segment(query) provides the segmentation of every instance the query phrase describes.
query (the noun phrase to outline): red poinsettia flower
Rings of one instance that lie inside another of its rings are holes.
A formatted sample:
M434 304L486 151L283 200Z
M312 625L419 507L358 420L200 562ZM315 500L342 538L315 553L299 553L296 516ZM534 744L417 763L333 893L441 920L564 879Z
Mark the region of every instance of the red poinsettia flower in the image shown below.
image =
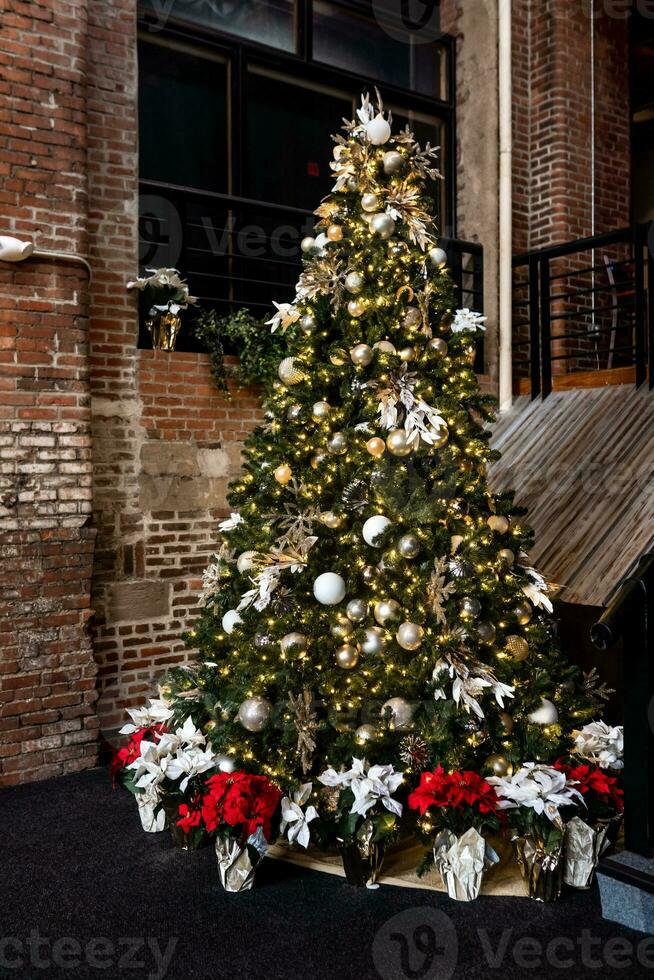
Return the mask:
M110 774L114 783L117 775L140 756L142 740L146 740L155 742L159 741L166 729L162 724L148 728L139 729L131 735L126 746L123 746L114 752L109 768Z
M440 765L432 772L422 773L419 786L409 795L408 802L410 808L419 810L421 817L429 808L449 809L459 809L470 807L485 815L498 815L498 800L494 789L483 777L472 771L457 771L447 774Z
M196 828L201 826L202 818L202 811L198 804L199 800L195 800L191 806L184 804L180 804L179 809L179 818L176 825L180 826L185 833L189 833L191 829Z
M555 768L565 773L567 778L584 797L593 794L599 803L614 808L620 813L624 808L623 792L618 785L618 780L614 777L609 776L603 769L586 764L571 766L559 760L554 764Z
M257 827L261 826L265 837L270 840L272 817L281 798L282 792L264 776L260 776L239 772L235 773L220 773L207 780L207 791L202 804L202 814L208 830L213 831L223 822L231 827L241 827L242 838L246 838L256 831Z

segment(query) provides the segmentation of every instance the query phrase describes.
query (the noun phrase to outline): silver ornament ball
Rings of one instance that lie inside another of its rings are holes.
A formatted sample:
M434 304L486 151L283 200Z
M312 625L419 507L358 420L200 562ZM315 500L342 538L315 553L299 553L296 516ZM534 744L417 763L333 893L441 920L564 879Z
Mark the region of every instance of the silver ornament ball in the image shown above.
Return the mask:
M286 416L288 421L292 422L296 422L301 419L302 411L302 406L298 404L293 404L287 409Z
M477 633L481 641L486 644L490 644L494 642L496 635L496 628L492 623L484 621L479 623L477 626Z
M394 219L388 213L379 213L372 216L370 223L371 231L382 239L385 240L389 239L394 233L396 226Z
M312 415L314 419L320 421L327 418L331 410L329 403L325 401L317 401L312 407Z
M263 730L269 722L272 714L273 707L270 701L262 697L256 696L244 700L241 704L238 711L238 719L241 725L247 730L251 732L259 732Z
M361 644L361 649L363 653L370 655L379 655L385 650L388 644L388 639L384 630L380 627L370 627L365 630L364 638Z
M347 436L342 432L336 432L331 435L328 441L327 446L330 453L337 455L343 455L347 450Z
M314 333L317 327L316 321L312 314L306 314L301 317L300 322L300 326L302 330L305 334L310 335Z
M352 348L350 352L350 358L355 365L363 366L367 366L372 362L373 354L371 347L369 345L361 343Z
M445 267L447 263L447 254L441 247L434 247L429 250L428 255L430 261L435 268L441 269Z
M419 554L420 548L420 542L417 536L412 533L408 533L399 538L397 545L397 550L402 557L408 559L413 559Z
M382 160L382 166L385 174L388 176L394 175L400 173L404 167L404 157L397 151L391 150L384 153Z
M359 657L358 650L353 646L349 644L344 644L336 649L335 656L336 662L339 667L346 670L352 669L357 665Z
M461 614L466 618L476 618L480 615L482 607L480 601L473 597L465 597L461 599L460 608Z
M362 745L375 739L377 735L377 731L373 725L369 724L363 724L356 729L355 734L355 738L358 744Z
M366 618L368 614L368 605L366 601L359 598L357 598L349 601L346 608L346 616L354 623L360 622Z
M413 719L414 709L413 705L401 697L395 697L386 701L383 705L381 710L382 718L388 718L390 728L395 731L400 730L407 730L411 728Z
M290 632L283 637L280 642L281 649L284 654L301 655L307 652L308 644L307 636L298 632Z
M363 277L358 271L353 271L348 273L345 279L345 287L347 291L353 294L357 294L362 290L364 283Z
M354 627L353 623L344 614L339 614L336 620L330 627L330 631L336 639L344 639L353 631Z
M405 622L400 625L396 634L396 639L399 646L406 650L413 651L419 648L422 642L424 635L424 629L418 624L410 622Z
M380 626L384 626L388 623L399 618L401 608L399 602L393 599L388 600L382 600L377 603L374 608L374 618Z
M374 212L378 209L379 201L377 195L373 193L369 192L363 195L361 199L361 206L364 211L369 213Z

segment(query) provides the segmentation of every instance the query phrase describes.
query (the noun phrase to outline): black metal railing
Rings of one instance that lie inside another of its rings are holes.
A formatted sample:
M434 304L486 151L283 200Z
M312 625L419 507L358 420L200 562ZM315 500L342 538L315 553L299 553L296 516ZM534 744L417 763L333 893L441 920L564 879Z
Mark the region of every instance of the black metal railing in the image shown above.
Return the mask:
M555 375L634 366L636 386L640 386L649 377L650 387L654 385L654 372L650 371L654 348L654 287L653 224L642 224L606 234L581 239L516 256L513 260L514 278L514 373L516 377L529 379L532 398L550 394Z
M633 573L626 579L600 619L591 629L591 639L596 647L605 652L620 643L623 666L624 768L625 816L625 845L628 850L650 857L654 852L654 658L654 554L646 554L640 560Z
M197 295L204 309L214 309L222 314L246 306L257 316L271 312L272 301L290 301L301 267L300 241L306 236L312 235L316 219L311 211L214 192L200 191L182 186L142 179L140 183L139 260L142 268L166 266L178 268L188 281L192 294ZM447 250L457 306L483 311L483 247L479 244L444 238L441 245ZM178 349L193 349L193 339L181 332Z

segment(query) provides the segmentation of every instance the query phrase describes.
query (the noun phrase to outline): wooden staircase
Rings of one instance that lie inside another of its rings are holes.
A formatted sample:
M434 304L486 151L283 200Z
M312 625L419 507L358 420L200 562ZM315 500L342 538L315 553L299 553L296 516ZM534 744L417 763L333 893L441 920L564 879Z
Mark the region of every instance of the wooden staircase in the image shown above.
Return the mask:
M490 482L495 491L514 489L516 504L528 508L528 522L535 529L536 541L530 556L534 564L563 589L561 597L564 601L602 607L642 554L654 547L654 393L645 386L618 385L592 389L553 392L544 400L518 396L511 411L493 425L491 443L504 457L490 467Z

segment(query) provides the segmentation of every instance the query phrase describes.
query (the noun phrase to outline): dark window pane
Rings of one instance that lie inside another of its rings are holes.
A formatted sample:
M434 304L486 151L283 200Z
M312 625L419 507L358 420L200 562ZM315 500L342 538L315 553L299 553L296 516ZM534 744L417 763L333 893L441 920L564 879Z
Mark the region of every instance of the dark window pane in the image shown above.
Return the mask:
M325 0L313 0L313 57L317 61L361 75L372 80L443 99L447 97L442 83L445 52L435 43L410 43L393 37L372 17L347 10Z
M227 78L227 65L222 61L151 43L142 43L139 48L139 101L140 177L221 192L228 191Z
M169 16L194 22L234 36L268 45L289 52L295 52L294 0L166 0L141 0L141 9L155 20L159 29L163 28Z
M245 179L246 195L252 198L313 210L334 183L329 167L333 146L330 135L340 128L342 117L352 118L352 100L343 94L292 83L267 73L250 71L247 83L247 117Z

